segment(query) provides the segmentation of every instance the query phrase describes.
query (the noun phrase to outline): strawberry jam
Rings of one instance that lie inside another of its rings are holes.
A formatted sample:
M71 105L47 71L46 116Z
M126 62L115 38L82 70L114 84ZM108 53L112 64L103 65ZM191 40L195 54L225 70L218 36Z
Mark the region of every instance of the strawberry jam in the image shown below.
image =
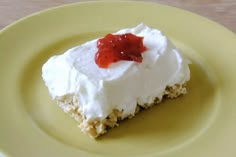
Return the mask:
M139 37L135 35L130 33L125 33L127 34L117 35L108 34L103 38L99 39L97 42L97 46L98 50L95 56L95 61L97 65L101 68L108 68L111 63L117 62L121 60L132 61L138 62L141 63L143 58L142 57L141 53L148 49L143 45L143 37Z

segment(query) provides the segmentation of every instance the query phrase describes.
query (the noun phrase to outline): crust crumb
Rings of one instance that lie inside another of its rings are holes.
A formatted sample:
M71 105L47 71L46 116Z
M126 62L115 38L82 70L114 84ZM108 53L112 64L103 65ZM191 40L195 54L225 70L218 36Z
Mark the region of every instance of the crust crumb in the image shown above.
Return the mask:
M122 116L122 112L117 109L115 109L109 114L107 118L103 120L95 119L91 120L87 120L86 116L81 113L79 109L78 101L79 100L72 96L73 95L66 96L57 101L59 102L58 103L61 108L78 122L78 125L84 133L89 135L92 138L96 138L101 135L106 133L108 129L116 127L120 124L117 123L121 120L134 117L136 114L140 112L140 110L149 108L154 105L159 104L162 100L163 97L172 98L176 98L181 95L187 93L186 84L187 83L183 84L176 84L172 86L167 86L164 92L162 97L160 98L157 97L151 104L145 104L141 106L137 104L136 108L135 113L134 115L130 115L124 118Z

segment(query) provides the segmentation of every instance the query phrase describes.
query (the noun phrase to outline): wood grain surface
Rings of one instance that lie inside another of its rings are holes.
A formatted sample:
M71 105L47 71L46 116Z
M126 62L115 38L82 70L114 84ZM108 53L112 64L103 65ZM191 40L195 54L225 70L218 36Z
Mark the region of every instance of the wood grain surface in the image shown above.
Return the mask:
M219 23L223 25L232 31L236 33L236 0L148 0L153 1L159 3L177 7L182 8L206 17ZM48 8L65 4L69 3L78 2L78 0L0 0L0 29L4 28L4 27L13 22L23 17L31 14L35 12L43 10Z

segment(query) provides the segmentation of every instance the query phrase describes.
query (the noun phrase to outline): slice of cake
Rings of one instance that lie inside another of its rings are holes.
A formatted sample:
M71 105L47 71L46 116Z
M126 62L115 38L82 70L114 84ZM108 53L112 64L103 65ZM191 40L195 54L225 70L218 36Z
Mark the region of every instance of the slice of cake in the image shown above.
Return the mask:
M151 28L143 24L141 24L133 28L123 29L113 34L109 34L102 38L93 40L76 47L70 49L61 55L51 57L43 66L42 71L42 77L53 99L57 100L60 107L77 121L82 131L91 137L95 138L107 132L108 129L118 126L118 121L126 118L130 118L139 112L140 108L147 108L162 101L163 96L170 98L175 98L182 94L186 94L186 82L190 79L189 60L185 58L159 30Z

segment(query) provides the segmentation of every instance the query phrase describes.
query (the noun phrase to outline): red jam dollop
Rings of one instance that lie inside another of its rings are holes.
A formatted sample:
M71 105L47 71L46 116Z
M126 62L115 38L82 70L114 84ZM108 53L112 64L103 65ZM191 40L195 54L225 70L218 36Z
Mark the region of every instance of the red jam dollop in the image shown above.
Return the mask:
M134 61L141 63L143 58L142 57L141 53L142 53L147 50L143 43L143 37L139 37L135 35L130 33L125 33L127 34L115 35L111 34L107 34L104 38L98 39L97 44L98 51L96 52L95 59L96 64L101 68L108 68L111 63L117 62L121 60Z

